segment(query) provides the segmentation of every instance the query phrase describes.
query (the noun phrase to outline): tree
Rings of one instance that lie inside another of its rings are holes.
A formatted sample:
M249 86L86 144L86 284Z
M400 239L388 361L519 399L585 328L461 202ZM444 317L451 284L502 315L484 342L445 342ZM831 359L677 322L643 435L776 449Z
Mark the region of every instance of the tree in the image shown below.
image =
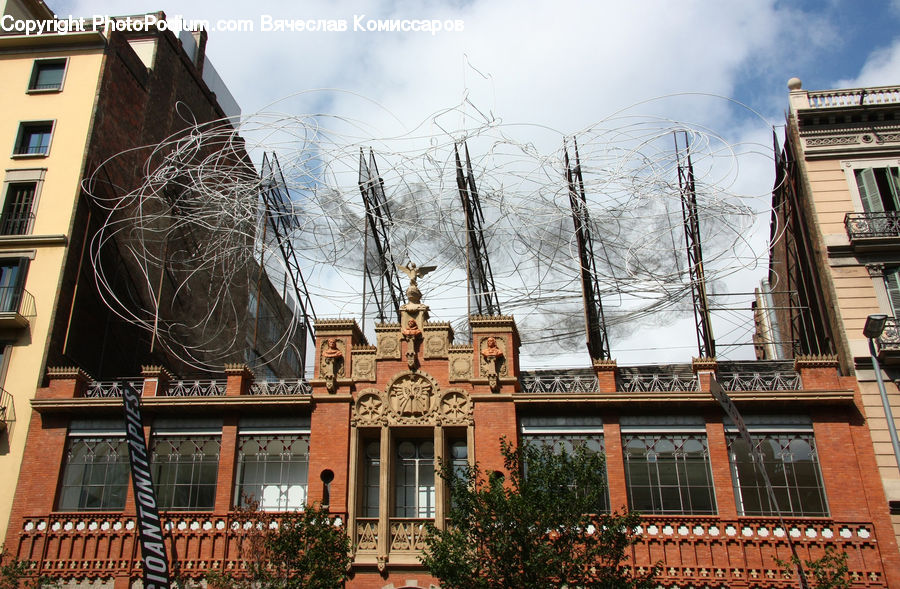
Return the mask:
M34 563L16 559L4 546L0 551L0 589L38 588L54 582L51 578L47 576L34 577L28 578L33 568Z
M813 589L848 589L852 586L849 577L848 555L830 546L825 549L824 555L817 559L803 561L804 574L807 581L807 585ZM787 561L775 558L775 562L782 568L786 577L793 577L797 575L797 569L801 562L800 558L795 554Z
M348 577L350 561L350 542L345 530L336 524L325 507L307 506L301 511L278 514L260 511L257 503L251 501L248 507L240 509L237 521L241 524L236 532L241 537L241 555L246 567L243 573L209 573L206 578L209 589L331 589L341 586Z
M476 466L462 467L442 466L439 472L450 488L449 525L443 530L431 528L422 562L446 589L485 589L519 587L531 589L569 587L622 589L627 588L642 589L652 587L655 569L640 577L631 577L622 565L627 549L638 541L632 530L640 523L638 514L602 513L606 495L604 456L579 447L572 452L555 453L549 446L525 445L516 450L504 438L501 442L506 472L510 473L510 481L505 481L500 473L485 473Z

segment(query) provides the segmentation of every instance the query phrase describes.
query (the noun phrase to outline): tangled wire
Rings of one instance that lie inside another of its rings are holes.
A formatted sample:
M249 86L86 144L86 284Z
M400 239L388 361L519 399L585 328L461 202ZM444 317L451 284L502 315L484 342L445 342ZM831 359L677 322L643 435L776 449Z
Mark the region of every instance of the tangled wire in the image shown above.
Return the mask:
M737 272L757 270L769 251L757 228L767 226L771 186L741 195L739 167L746 156L772 159L770 149L756 144L731 144L709 129L666 119L622 113L570 134L535 125L513 125L485 115L451 126L466 105L440 112L405 135L376 137L361 122L336 116L257 113L240 119L189 125L159 144L119 154L104 163L84 185L107 217L92 244L92 263L103 300L119 316L150 331L154 342L197 368L214 369L241 355L247 344L245 325L258 319L261 281L288 298L288 308L297 309L281 247L289 240L296 252L318 316L361 316L365 256L375 255L366 245L365 210L358 185L360 149L373 149L384 185L391 219L386 219L394 262L436 265L440 268L419 285L435 319L452 321L459 337L467 334L466 223L457 189L454 145L467 144L485 217L485 238L502 312L516 315L524 345L558 341L561 349L577 349L584 335L579 262L565 174L563 143L574 160L577 142L608 329L613 337L641 321L666 322L673 312L690 313L690 276L686 260L678 161L690 153L696 185L706 278L713 292ZM288 198L285 206L267 213L282 216L289 231L277 236L265 226L261 192L276 179L277 171L267 167L261 176L252 163L264 152L277 154ZM112 191L101 189L101 178L124 157L144 161L140 184ZM265 363L296 347L295 331L301 317L298 312L279 324L257 361ZM131 280L121 279L125 267ZM681 143L676 154L675 134Z

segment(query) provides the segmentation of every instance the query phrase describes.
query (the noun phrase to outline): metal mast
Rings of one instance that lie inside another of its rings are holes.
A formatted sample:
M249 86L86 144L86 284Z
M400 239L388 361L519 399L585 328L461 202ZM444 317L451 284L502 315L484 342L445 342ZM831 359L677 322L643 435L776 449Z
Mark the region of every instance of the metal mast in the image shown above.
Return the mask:
M688 266L690 274L691 286L699 354L700 357L715 357L715 343L712 330L710 311L706 288L695 186L688 134L684 131L684 155L680 150L677 131L674 133L677 164L677 172L681 199Z
M384 185L377 168L374 153L370 148L369 164L367 166L362 148L360 150L359 186L366 210L366 221L365 240L371 238L375 248L375 255L371 262L368 253L364 262L364 281L368 281L374 297L380 323L387 322L392 309L395 318L400 318L400 307L403 291L395 262L390 249L388 236L392 221L384 191Z
M601 287L593 253L589 214L586 199L577 142L574 142L575 166L571 166L567 148L564 142L564 155L569 196L579 255L588 350L592 360L608 360L611 356L600 293Z
M299 342L298 357L301 375L305 375L307 343L309 338L315 339L314 322L316 317L293 243L290 237L292 233L300 228L290 203L291 199L276 155L272 153L271 159L264 153L261 168L261 194L265 210L265 216L274 239L277 243L286 268L286 273L290 280L299 310Z
M458 147L454 145L458 187L466 220L468 297L468 315L475 313L479 315L495 315L501 313L497 294L484 238L483 226L484 218L479 199L467 145L463 142L466 162L465 171L461 162Z

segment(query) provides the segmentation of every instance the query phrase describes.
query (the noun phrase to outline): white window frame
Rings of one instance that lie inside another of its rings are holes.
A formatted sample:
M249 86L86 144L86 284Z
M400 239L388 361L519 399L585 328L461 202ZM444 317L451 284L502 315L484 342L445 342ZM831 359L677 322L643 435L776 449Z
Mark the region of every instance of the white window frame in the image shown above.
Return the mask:
M20 121L15 140L10 157L14 159L25 159L44 158L49 157L51 152L57 127L57 119L45 119L43 120L36 120ZM18 153L17 151L24 137L25 128L29 126L46 125L50 124L50 136L46 151L39 153Z
M69 57L52 57L50 58L43 58L35 59L33 65L29 78L27 90L27 94L49 94L62 92L64 87L68 71ZM58 87L46 89L34 88L34 84L36 83L38 74L38 69L42 63L63 62L63 71L62 78Z

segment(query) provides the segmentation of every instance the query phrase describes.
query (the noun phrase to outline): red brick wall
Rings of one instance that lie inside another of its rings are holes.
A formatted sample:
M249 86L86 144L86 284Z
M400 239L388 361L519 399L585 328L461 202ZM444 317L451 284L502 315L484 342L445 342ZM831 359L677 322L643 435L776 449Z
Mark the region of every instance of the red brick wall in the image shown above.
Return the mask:
M311 425L308 497L309 502L322 502L323 483L320 477L323 470L330 469L334 474L334 478L330 485L330 511L335 512L347 512L347 488L348 482L349 432L350 402L320 402L315 405L311 418Z

